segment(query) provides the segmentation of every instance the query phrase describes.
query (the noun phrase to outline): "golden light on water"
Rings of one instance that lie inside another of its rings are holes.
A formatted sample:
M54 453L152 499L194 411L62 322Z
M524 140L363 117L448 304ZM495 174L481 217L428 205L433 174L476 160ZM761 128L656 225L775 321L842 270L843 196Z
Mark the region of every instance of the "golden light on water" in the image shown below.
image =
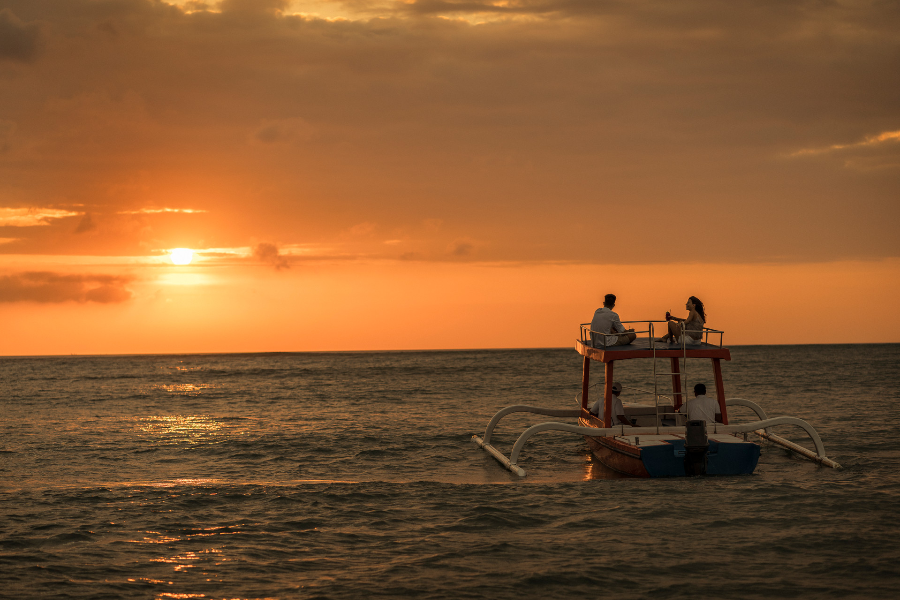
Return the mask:
M141 417L136 425L136 429L159 445L184 444L206 444L217 443L222 433L222 426L218 421L211 417L203 415L166 415L160 416ZM188 390L184 390L181 386L161 386L162 390L189 396L197 395Z
M173 264L178 265L186 265L191 263L193 256L193 251L186 248L175 248L170 251L170 258Z

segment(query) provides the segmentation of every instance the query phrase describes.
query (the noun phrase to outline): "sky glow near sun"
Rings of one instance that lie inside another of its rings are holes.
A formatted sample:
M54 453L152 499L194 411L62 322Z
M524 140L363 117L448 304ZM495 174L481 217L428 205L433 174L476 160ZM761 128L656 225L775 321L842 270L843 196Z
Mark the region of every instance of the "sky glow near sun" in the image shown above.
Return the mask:
M854 314L879 316L857 341L900 342L900 318L883 306L900 288L900 123L897 103L900 12L892 3L846 2L776 8L698 0L620 4L522 0L418 1L245 0L181 1L0 0L0 207L0 313L17 333L0 337L0 354L568 346L607 290L619 294L622 318L652 318L698 294L730 343L767 343L771 338L757 329L761 293L779 308L779 342L846 342L846 334L811 323L806 313L853 286Z
M170 251L170 259L173 264L181 266L191 264L193 257L193 251L186 248L175 248Z

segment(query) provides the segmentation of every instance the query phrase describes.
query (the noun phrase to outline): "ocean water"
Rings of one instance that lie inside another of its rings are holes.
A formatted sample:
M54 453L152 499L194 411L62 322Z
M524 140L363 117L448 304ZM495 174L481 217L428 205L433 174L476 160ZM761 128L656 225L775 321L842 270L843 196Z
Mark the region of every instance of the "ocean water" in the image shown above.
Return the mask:
M498 409L514 403L571 409L581 385L581 357L572 349L491 351L14 358L0 358L0 596L12 598L572 598L896 598L900 584L900 459L896 436L900 417L900 345L734 347L724 372L727 395L757 401L770 416L793 415L813 423L840 470L820 467L765 443L757 470L751 476L645 480L616 477L593 459L582 437L561 433L542 433L525 447L520 463L529 475L520 480L469 441ZM649 364L616 364L626 403L645 401L654 381ZM507 454L524 427L550 418L513 415L503 420L492 441ZM708 364L699 362L688 370L688 382L713 383ZM778 432L806 445L802 432L786 427ZM748 410L730 413L732 422L753 420Z

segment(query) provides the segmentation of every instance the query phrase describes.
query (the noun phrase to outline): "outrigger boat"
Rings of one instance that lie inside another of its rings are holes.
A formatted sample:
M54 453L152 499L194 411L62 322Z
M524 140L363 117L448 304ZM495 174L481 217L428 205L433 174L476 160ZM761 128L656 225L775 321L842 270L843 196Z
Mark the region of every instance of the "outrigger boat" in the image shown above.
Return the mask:
M839 468L836 462L826 457L823 444L815 429L803 420L786 416L769 418L761 407L752 401L726 397L722 376L721 360L731 361L731 352L722 343L724 331L703 328L701 341L691 344L683 336L679 344L669 344L655 340L654 325L666 321L632 321L639 336L632 344L617 346L609 345L617 336L590 330L590 323L582 324L580 337L574 347L583 357L582 390L576 397L579 409L554 409L522 405L509 406L497 412L488 424L483 438L475 435L472 441L488 452L510 471L524 478L527 473L516 463L529 437L544 431L561 431L583 435L595 457L613 471L637 477L668 477L698 475L737 475L754 473L760 454L760 444L755 440L764 439L825 466ZM633 426L612 423L612 395L614 366L617 361L652 359L654 405L624 405L625 415ZM711 359L715 386L714 392L722 422L690 421L679 410L685 401L683 389L686 385L689 359ZM550 422L534 425L522 433L515 443L508 459L491 444L492 434L499 421L508 414L522 412L549 416L577 418L577 424ZM588 409L591 389L590 372L592 361L604 365L604 398L602 415L593 415ZM815 447L813 451L773 433L771 428L783 425L798 426L808 434ZM740 424L729 423L728 407L744 407L753 411L758 420ZM671 396L661 393L659 381L671 377ZM657 359L669 359L670 370L659 371ZM751 433L757 437L748 439Z

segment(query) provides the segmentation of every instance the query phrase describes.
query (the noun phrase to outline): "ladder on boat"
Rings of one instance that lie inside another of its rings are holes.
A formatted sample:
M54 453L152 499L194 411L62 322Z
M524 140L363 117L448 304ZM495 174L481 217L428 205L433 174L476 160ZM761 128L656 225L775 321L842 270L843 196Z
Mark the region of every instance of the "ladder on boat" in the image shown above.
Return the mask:
M654 322L649 322L650 343L653 354L653 374L656 423L658 428L661 424L660 405L660 398L665 396L659 392L659 378L668 376L672 378L673 398L673 409L677 411L684 402L684 390L688 388L687 361L685 334L681 335L682 357L670 359L670 370L663 372L659 371L657 351L658 344L654 331Z
M688 378L686 333L682 330L681 343L681 357L670 359L671 368L667 371L659 372L657 351L658 345L654 331L654 321L650 321L649 326L650 343L653 356L653 368L654 394L657 426L661 423L659 410L660 398L668 398L659 392L659 377L672 377L673 399L673 406L676 411L686 402L686 390L691 390ZM700 344L709 343L709 337L711 333L720 335L719 346L722 346L723 331L702 327ZM708 386L707 393L712 391L717 399L719 395L718 383Z

